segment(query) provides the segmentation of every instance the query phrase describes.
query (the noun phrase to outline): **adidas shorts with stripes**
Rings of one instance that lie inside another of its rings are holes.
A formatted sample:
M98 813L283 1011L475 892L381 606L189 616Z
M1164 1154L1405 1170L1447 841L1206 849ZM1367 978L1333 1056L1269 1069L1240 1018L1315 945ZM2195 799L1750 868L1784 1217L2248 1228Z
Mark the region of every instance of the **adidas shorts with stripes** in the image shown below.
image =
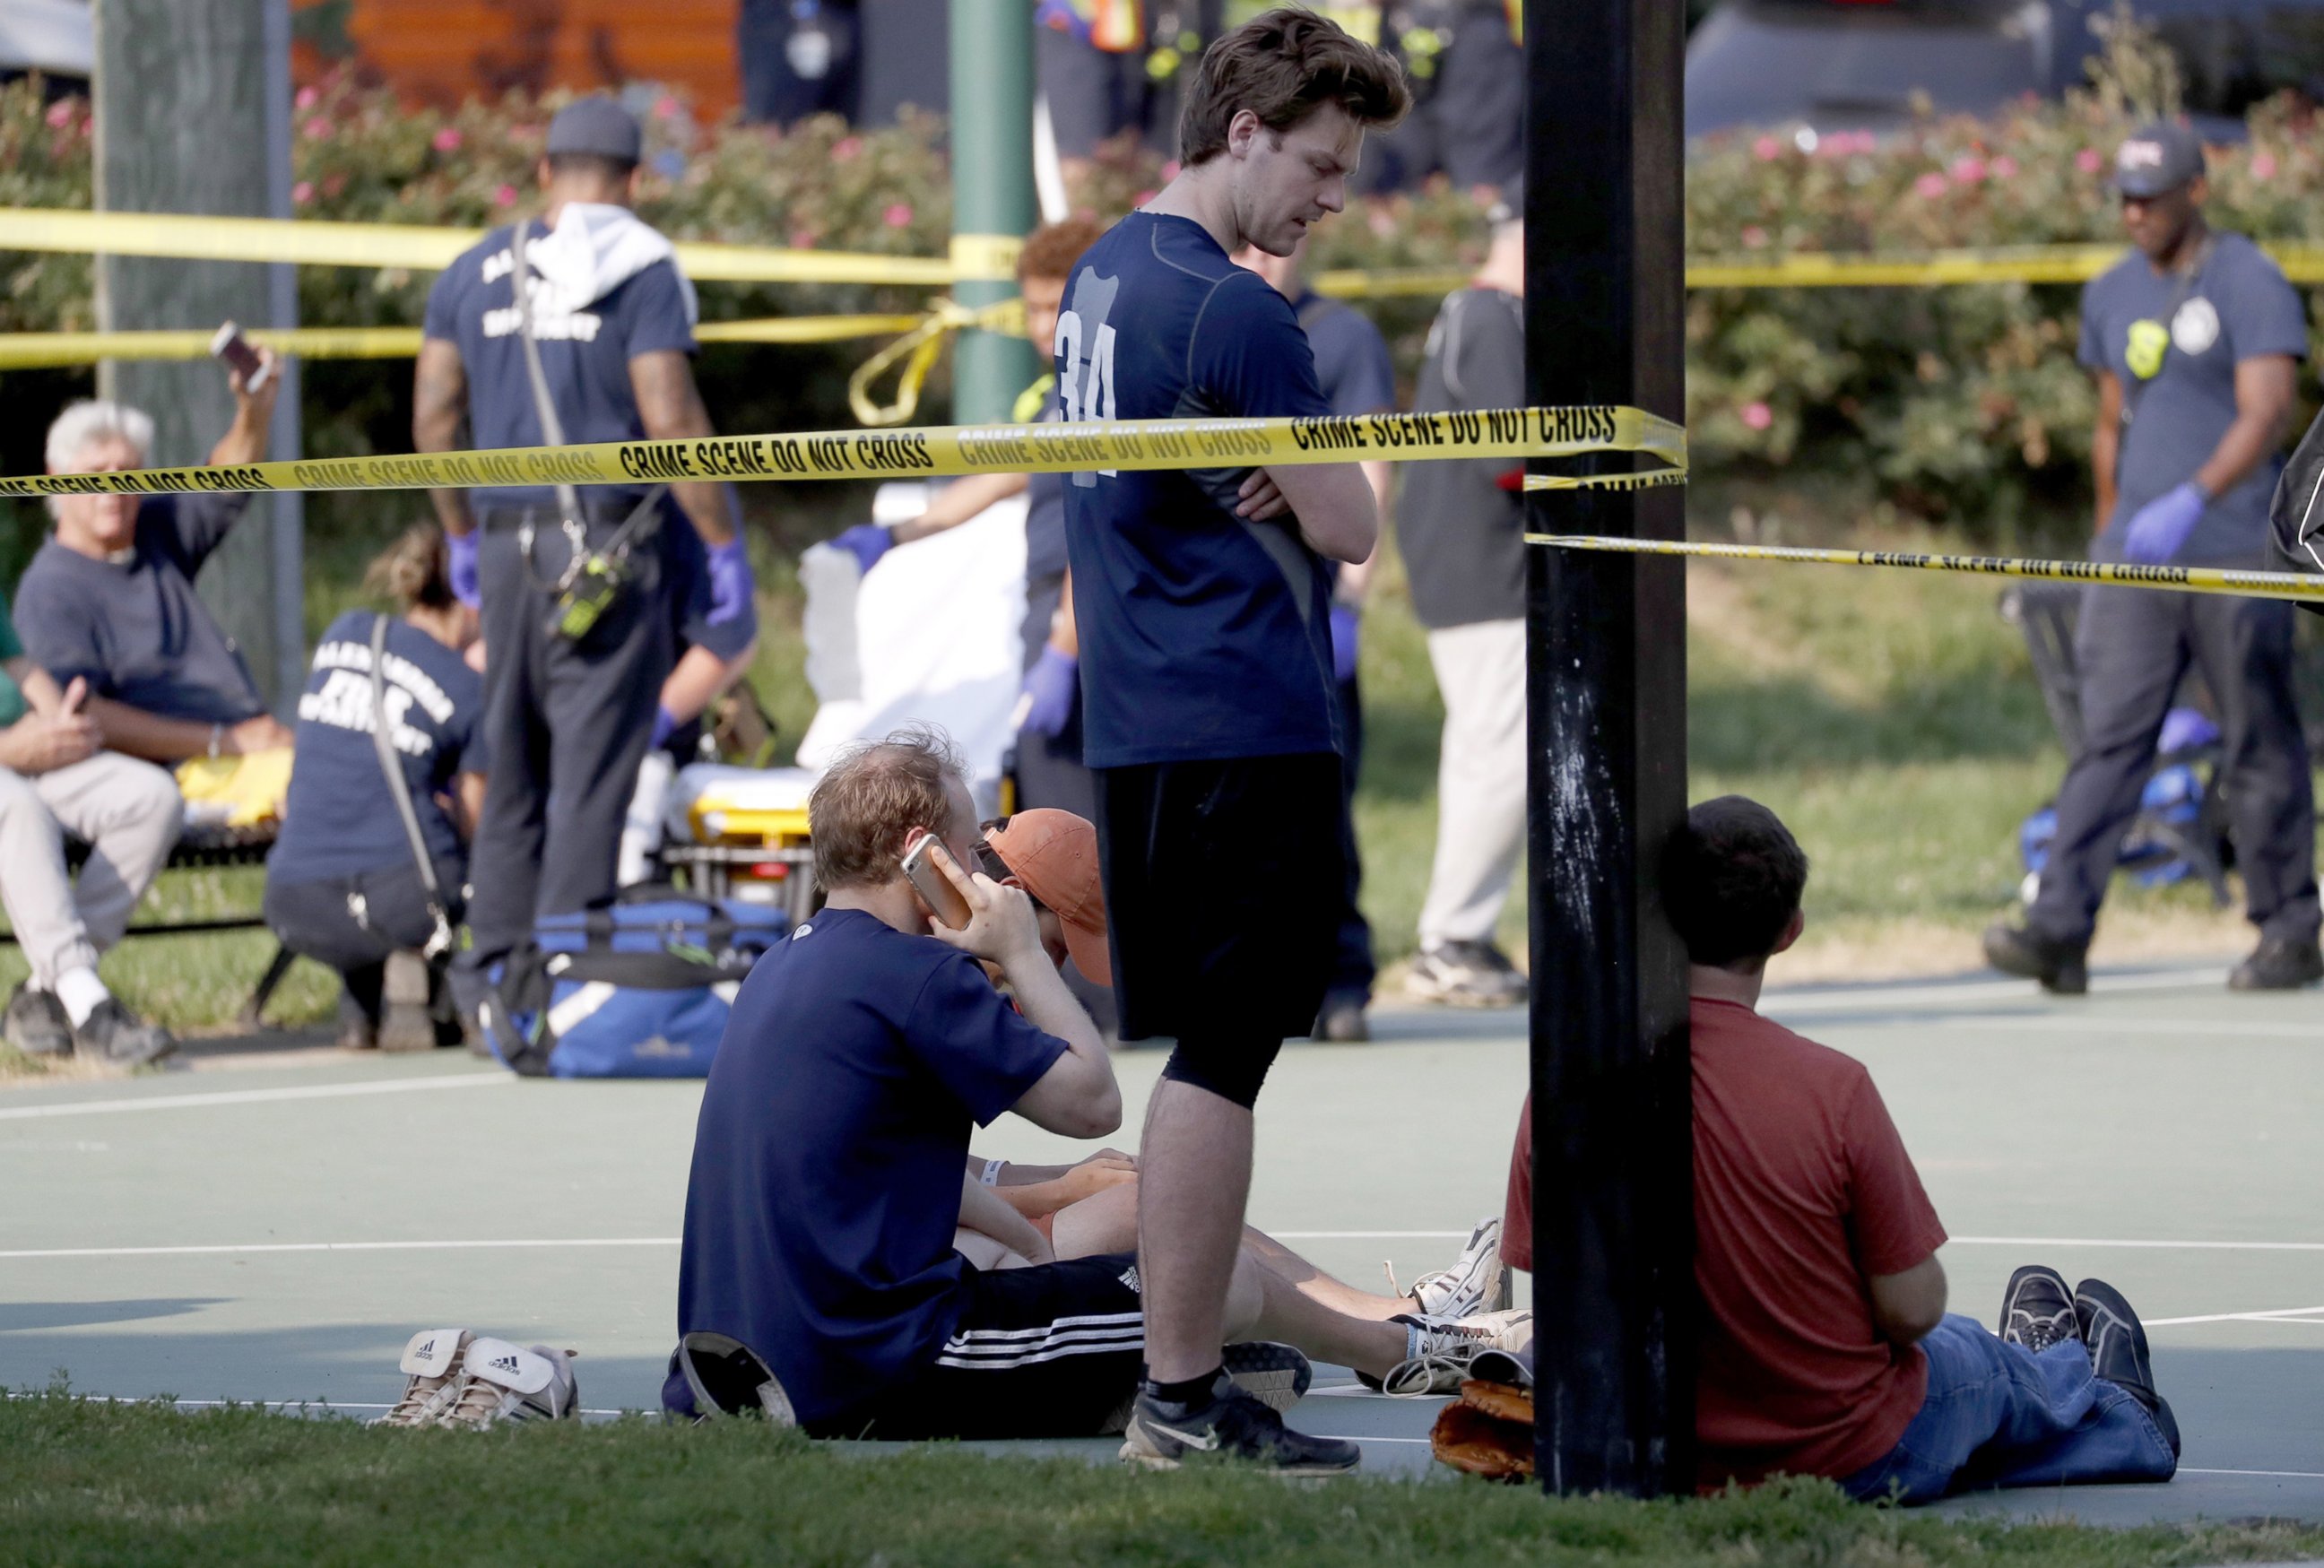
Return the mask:
M1140 1381L1143 1354L1143 1319L1134 1253L1096 1256L1015 1269L968 1272L966 1309L933 1363L855 1412L808 1425L813 1436L895 1440L1064 1437L1098 1435L1120 1418Z

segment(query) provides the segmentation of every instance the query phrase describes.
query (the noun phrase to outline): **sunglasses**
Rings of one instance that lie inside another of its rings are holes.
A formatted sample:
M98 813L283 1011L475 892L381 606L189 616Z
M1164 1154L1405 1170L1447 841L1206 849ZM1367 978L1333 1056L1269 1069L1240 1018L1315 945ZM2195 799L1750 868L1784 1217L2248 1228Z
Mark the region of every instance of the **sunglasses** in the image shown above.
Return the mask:
M980 835L973 848L981 870L997 882L1016 875L989 842L990 836L1005 833L1011 819L1008 815L981 823ZM1026 893L1038 909L1048 908L1027 888Z

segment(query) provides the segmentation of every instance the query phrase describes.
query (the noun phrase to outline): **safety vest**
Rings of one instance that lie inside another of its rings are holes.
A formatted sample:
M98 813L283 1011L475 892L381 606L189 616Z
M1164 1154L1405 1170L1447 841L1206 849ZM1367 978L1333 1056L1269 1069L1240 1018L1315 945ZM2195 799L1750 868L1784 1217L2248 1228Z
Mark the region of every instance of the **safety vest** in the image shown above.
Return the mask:
M1145 28L1140 0L1043 0L1036 13L1037 23L1085 38L1101 51L1120 54L1143 46Z

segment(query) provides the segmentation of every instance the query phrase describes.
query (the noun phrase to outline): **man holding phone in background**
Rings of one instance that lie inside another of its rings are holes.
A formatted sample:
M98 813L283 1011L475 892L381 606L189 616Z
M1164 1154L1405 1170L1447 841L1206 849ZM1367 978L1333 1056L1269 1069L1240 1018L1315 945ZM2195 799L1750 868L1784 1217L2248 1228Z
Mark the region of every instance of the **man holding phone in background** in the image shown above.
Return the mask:
M1140 1153L1139 1260L1148 1314L1147 1371L1123 1452L1149 1463L1203 1449L1288 1471L1352 1468L1354 1444L1296 1434L1225 1379L1221 1345L1253 1158L1252 1104L1283 1040L1313 1028L1331 977L1344 879L1340 730L1324 558L1359 563L1375 548L1378 512L1358 464L1184 473L1082 472L1066 484L1066 523L1082 654L1085 761L1099 775L1098 822L1124 1039L1167 1037L1177 1041L1150 1106ZM1182 171L1154 200L1117 225L1074 267L1056 337L1057 387L1066 420L1329 414L1308 343L1288 300L1229 257L1245 245L1287 255L1312 224L1342 208L1367 127L1394 125L1410 100L1396 61L1308 12L1280 8L1222 36L1204 53L1180 125Z

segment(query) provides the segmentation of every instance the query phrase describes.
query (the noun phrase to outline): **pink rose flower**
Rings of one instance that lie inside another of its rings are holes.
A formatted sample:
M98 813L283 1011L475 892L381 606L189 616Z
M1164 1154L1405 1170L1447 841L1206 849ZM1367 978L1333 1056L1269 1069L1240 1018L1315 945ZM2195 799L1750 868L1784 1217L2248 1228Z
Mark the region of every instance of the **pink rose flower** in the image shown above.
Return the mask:
M431 144L438 152L449 153L455 152L462 145L463 134L458 129L448 125L439 129L431 139Z
M60 100L47 110L44 115L45 124L52 129L62 129L69 125L73 117L73 106L70 100Z
M2255 180L2271 180L2277 171L2277 162L2271 153L2264 152L2255 152L2251 160L2250 171Z
M1753 401L1741 408L1739 416L1746 426L1755 431L1765 431L1773 425L1773 411L1766 401Z
M673 96L664 95L654 103L652 113L657 119L667 120L674 116L678 111L678 102Z
M833 145L831 152L832 161L835 163L844 163L852 161L861 153L863 144L862 137L852 135L843 138Z
M797 227L790 234L790 246L795 249L811 249L816 245L818 236L814 230L805 227Z
M310 108L319 100L320 94L318 88L310 85L300 88L295 96L294 101L296 108L301 111Z
M1932 171L1922 175L1915 180L1914 189L1918 195L1924 198L1933 199L1943 196L1948 189L1947 181L1944 175Z
M2084 148L2077 153L2075 161L2079 170L2085 174L2094 174L2099 171L2103 164L2102 157L2095 149Z
M1765 248L1768 242L1768 236L1765 228L1756 224L1743 227L1740 236L1743 244L1748 249Z
M302 180L293 186L291 194L294 203L302 205L310 201L314 194L314 188L311 182Z
M321 140L328 135L332 128L330 121L325 116L317 115L309 119L303 126L303 133L309 140Z
M1973 156L1965 156L1956 160L1950 166L1950 174L1954 182L1964 185L1977 183L1987 178L1988 171L1985 161Z
M493 199L495 206L505 208L514 205L518 192L512 185L503 183L495 189Z
M2005 154L1994 159L1989 167L1991 177L1997 180L2006 180L2014 178L2019 171L2019 167L2014 159Z
M1762 161L1774 161L1782 154L1782 143L1773 135L1762 135L1753 143L1754 157Z
M892 228L901 228L910 225L914 217L914 209L910 205L899 202L890 205L883 212L883 222Z
M1165 163L1160 170L1160 176L1166 184L1176 179L1181 171L1181 163L1179 160L1172 159Z

